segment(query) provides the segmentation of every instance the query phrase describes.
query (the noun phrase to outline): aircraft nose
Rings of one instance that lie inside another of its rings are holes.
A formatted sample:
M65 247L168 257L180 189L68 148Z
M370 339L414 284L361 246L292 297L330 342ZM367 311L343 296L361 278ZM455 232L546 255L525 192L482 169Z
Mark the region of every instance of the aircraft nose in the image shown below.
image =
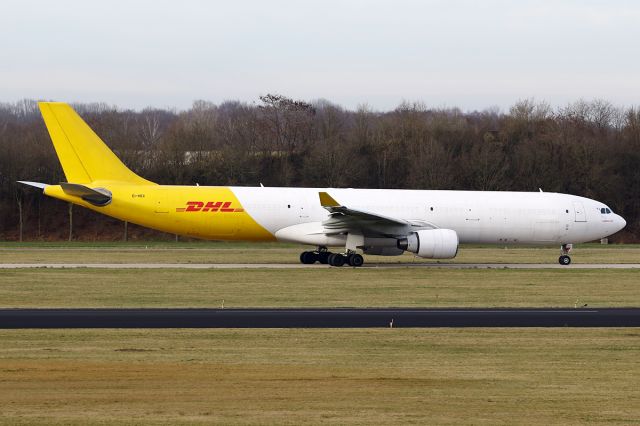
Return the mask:
M618 226L619 226L618 231L624 228L625 228L626 224L627 224L626 220L622 217L618 215L617 214L617 218Z

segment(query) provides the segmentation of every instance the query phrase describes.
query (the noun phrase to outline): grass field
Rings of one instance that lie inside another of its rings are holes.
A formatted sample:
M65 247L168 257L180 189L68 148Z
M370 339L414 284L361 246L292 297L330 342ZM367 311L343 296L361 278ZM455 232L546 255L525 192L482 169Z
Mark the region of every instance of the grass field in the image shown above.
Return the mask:
M339 424L640 424L640 329L563 329L403 329L107 330L0 330L0 424ZM583 306L640 306L640 270L476 270L409 269L349 269L168 270L32 269L0 270L0 307L220 307L273 306ZM145 247L136 245L86 246L0 245L0 262L70 261L121 262L244 262L247 255L280 263L283 255L297 259L298 246L214 244L172 246L166 243ZM471 247L461 250L461 262L537 262L549 255L554 264L557 249L504 249ZM602 262L638 262L639 246L585 246L574 253Z
M187 424L208 423L231 424L488 424L636 424L640 422L640 392L638 370L640 331L636 329L469 329L299 330L42 330L0 331L0 423L95 424Z
M414 268L386 269L357 269L349 268L277 270L268 269L248 270L187 270L183 269L113 270L83 269L32 269L0 270L1 307L221 307L224 299L224 307L345 307L425 306L438 307L459 306L542 307L605 306L640 306L640 270L556 270L471 269L453 270Z
M288 244L266 243L260 244L212 242L200 243L99 243L95 244L83 243L23 243L0 243L0 263L193 263L297 263L300 252L309 248ZM456 259L439 261L445 263L545 263L556 264L559 254L559 248L531 248L462 246ZM576 247L572 255L573 263L640 263L640 245L610 245L585 244ZM438 261L418 258L410 254L388 257L376 256L364 256L367 264L382 263L433 263Z

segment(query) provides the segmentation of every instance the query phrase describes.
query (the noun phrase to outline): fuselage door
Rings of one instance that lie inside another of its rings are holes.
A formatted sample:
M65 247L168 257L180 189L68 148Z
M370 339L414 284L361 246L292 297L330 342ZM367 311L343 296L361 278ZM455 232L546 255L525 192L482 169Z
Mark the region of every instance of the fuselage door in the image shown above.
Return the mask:
M586 216L583 204L582 202L573 202L573 204L575 215L575 222L586 222Z

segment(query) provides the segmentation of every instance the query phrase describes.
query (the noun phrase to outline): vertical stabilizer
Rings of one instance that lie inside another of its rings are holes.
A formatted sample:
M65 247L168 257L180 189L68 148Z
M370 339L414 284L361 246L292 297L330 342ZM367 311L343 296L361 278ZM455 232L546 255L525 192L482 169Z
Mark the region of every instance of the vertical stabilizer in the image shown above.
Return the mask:
M83 184L98 181L119 181L134 184L154 184L137 175L127 168L96 134L68 104L53 102L40 102L39 105L42 115L68 182Z

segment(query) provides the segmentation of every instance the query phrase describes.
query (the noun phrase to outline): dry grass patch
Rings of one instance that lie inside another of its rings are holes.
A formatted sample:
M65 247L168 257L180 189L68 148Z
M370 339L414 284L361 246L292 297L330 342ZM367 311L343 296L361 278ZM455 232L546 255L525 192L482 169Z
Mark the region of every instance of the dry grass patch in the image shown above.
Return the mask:
M631 424L640 422L640 389L637 385L639 375L640 333L634 329L547 329L295 330L98 330L0 331L0 415L5 423L45 422L54 424L83 423L180 423L271 424L330 423L377 424L400 423L496 424L593 423Z
M640 306L640 270L507 270L503 269L481 270L451 270L414 268L386 269L311 269L288 270L207 270L159 269L155 270L43 269L0 270L1 307L220 307L224 299L224 307L417 307L464 307L564 307L587 304L592 307Z
M151 244L147 246L115 245L67 245L56 246L32 244L26 245L8 244L0 245L0 263L85 263L89 264L102 263L246 263L297 263L300 252L309 248L289 244L207 243L179 244L175 247L165 244ZM457 257L452 260L441 261L441 263L543 263L556 264L559 253L559 248L514 248L462 246ZM618 245L602 246L590 244L576 247L573 257L574 263L640 263L640 245ZM368 264L381 263L433 263L438 261L418 258L409 253L398 257L366 256L365 260Z

